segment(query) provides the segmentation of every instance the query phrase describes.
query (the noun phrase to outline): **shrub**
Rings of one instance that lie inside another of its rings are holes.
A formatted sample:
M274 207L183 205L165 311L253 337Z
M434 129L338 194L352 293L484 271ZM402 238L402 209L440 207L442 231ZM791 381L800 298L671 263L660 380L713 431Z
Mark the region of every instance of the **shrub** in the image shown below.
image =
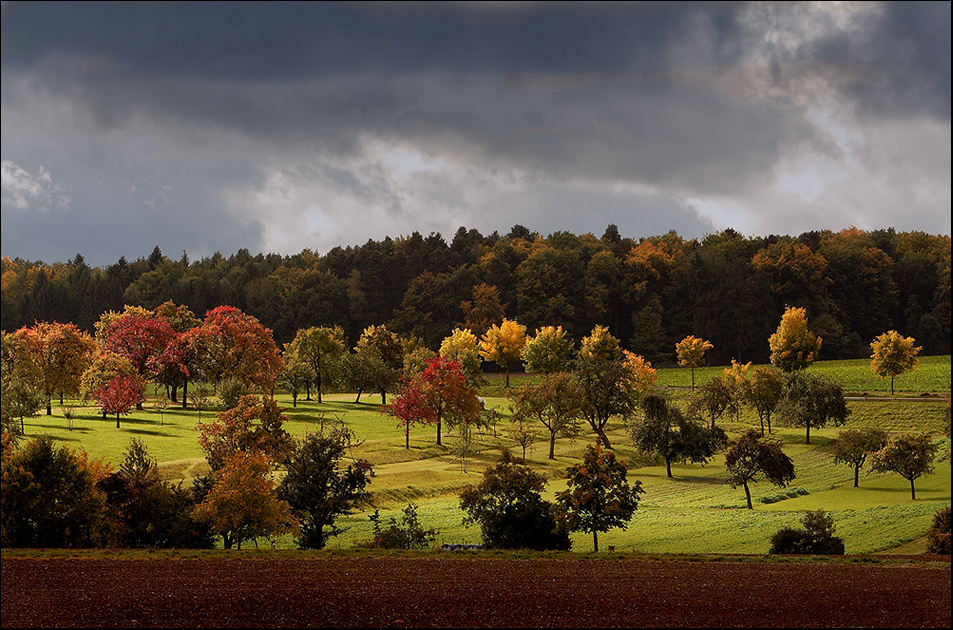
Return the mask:
M951 555L951 532L950 517L951 509L949 506L940 510L935 514L934 519L928 534L929 544L928 553Z
M769 551L770 554L807 554L811 553L811 535L806 530L790 527L783 527L776 532L771 538L771 547Z
M50 436L41 436L32 439L18 450L6 449L2 460L2 492L0 496L0 545L7 547L57 548L66 547L100 547L107 544L111 535L105 497L95 486L96 473L83 452L73 450L65 446L57 447Z
M368 546L386 549L425 549L432 545L438 533L434 528L424 529L419 522L416 505L410 502L403 511L403 515L399 520L393 517L390 518L390 524L386 529L381 528L379 510L375 510L374 514L369 517L374 525L374 542Z
M504 449L496 467L485 470L482 482L478 485L465 488L460 496L460 508L468 513L463 522L480 524L484 546L489 548L506 549L567 550L571 549L571 541L564 522L558 521L552 505L541 498L546 479Z
M809 554L844 555L844 539L834 536L834 527L833 518L821 509L807 512L802 519L803 529L797 529L789 527L780 528L771 538L770 554Z

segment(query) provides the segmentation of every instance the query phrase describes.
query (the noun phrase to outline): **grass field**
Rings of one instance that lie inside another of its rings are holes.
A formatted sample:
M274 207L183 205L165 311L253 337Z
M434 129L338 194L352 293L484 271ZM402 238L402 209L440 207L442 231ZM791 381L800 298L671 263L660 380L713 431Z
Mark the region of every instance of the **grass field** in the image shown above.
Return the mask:
M871 374L868 360L820 362L809 369L838 379L849 396L874 398L848 402L852 415L845 427L873 426L892 431L934 431L942 447L933 473L916 481L917 501L910 500L909 483L893 473L861 476L860 488L852 488L852 468L833 464L828 445L842 427L812 430L812 445L804 445L803 429L775 428L795 464L797 479L785 490L763 482L752 486L755 510L745 510L743 490L725 485L722 456L706 465L673 466L674 479L666 478L664 466L635 450L622 423L611 425L609 435L619 457L630 463L630 479L642 481L646 493L628 528L600 534L600 548L649 553L767 553L769 536L781 526L798 524L803 511L822 508L834 515L838 535L844 538L848 554L872 553L892 549L923 537L937 509L951 503L950 440L942 436L949 404L941 399L950 389L950 357L923 357L917 370L896 380L897 396L904 401L888 400L890 384ZM498 425L477 436L475 451L465 462L453 455L454 433L445 433L443 446L437 447L433 427L413 427L408 450L394 419L381 412L380 397L365 395L358 404L350 393L328 394L322 404L306 400L293 409L289 395L277 396L289 418L285 428L299 436L329 421L343 421L354 430L360 442L351 449L351 457L370 460L376 475L371 485L375 505L387 519L413 500L423 526L439 529L438 542L480 542L479 527L463 527L457 495L464 486L480 482L484 468L494 463L501 447L517 448L507 432L509 413L500 378L492 374L483 392L489 407L501 412ZM117 465L133 436L140 438L159 463L164 479L186 481L207 470L194 428L200 421L198 410L146 405L144 410L122 417L119 430L114 416L104 420L93 408L66 401L75 416L69 429L62 407L54 406L54 414L25 420L27 437L46 433L65 445L84 448L91 456ZM543 434L525 455L532 466L549 477L549 495L565 487L560 474L578 459L595 435L586 433L577 441L558 439L555 462L547 460L548 444ZM331 540L329 548L347 549L371 538L370 507L341 521L350 530ZM658 386L680 399L690 395L691 374L689 369L659 369ZM750 412L721 425L734 436L758 421ZM695 370L696 387L723 371L719 366ZM590 535L574 535L574 550L591 551ZM292 547L291 539L278 540L278 547ZM210 419L216 410L204 410L201 419ZM511 377L512 386L529 377Z

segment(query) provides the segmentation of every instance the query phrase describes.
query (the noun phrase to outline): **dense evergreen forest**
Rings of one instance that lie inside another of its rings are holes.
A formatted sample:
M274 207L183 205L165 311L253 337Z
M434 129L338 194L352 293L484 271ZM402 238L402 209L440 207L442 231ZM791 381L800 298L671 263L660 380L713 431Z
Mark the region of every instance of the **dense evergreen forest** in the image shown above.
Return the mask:
M304 327L341 325L353 346L365 326L383 324L400 334L418 337L433 350L457 326L469 327L478 335L505 317L524 323L530 334L543 325L561 325L577 342L597 324L605 325L625 346L657 364L675 362L675 343L690 334L712 341L711 363L768 362L768 340L786 306L806 307L811 329L824 339L820 359L869 357L871 339L890 329L915 338L923 354L950 354L951 324L951 236L881 230L812 231L796 236L747 237L729 229L695 240L674 233L637 239L624 237L610 224L601 237L558 232L543 236L517 224L504 236L460 227L449 242L440 234L400 236L353 247L337 247L322 255L307 249L293 256L251 254L244 248L227 258L218 253L198 261L166 258L157 246L148 257L92 269L79 254L70 262L50 264L2 258L2 330L9 332L39 322L73 323L88 333L103 313L134 305L151 309L168 300L187 306L199 316L220 304L238 307L272 329L279 348Z

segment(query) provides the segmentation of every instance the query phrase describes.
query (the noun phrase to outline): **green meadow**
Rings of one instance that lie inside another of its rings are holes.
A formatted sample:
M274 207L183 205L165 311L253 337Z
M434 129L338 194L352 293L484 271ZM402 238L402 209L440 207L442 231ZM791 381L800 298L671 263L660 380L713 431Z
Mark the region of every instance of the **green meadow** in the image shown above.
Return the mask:
M639 553L767 553L770 535L783 526L799 526L804 511L822 509L834 515L837 535L844 538L847 554L924 551L923 538L936 511L951 502L950 441L946 433L951 371L950 356L922 358L918 369L895 380L896 396L890 397L890 384L871 374L868 360L820 362L808 369L838 379L848 396L852 414L846 425L811 431L812 444L804 445L804 429L783 426L781 417L774 420L776 434L795 463L797 479L785 489L762 482L751 486L755 509L745 509L744 491L725 484L722 456L705 465L673 465L674 480L666 477L664 464L636 451L622 422L610 426L609 436L618 456L630 464L630 481L640 480L646 493L626 530L617 529L600 535L600 548ZM499 375L490 375L483 392L488 408L498 411L498 423L476 435L471 453L463 460L456 453L457 436L445 430L442 447L436 445L435 427L413 427L408 450L395 419L382 412L380 395L364 395L358 404L353 393L326 394L323 403L299 400L296 408L287 394L276 396L288 415L287 430L300 436L329 422L344 422L358 436L349 456L369 460L376 471L371 487L375 503L338 522L349 529L330 541L329 549L351 549L372 538L370 515L376 507L386 520L414 501L422 525L439 529L437 543L480 543L479 527L463 525L457 495L465 485L479 483L484 469L493 464L504 446L522 454L508 430L510 413ZM162 405L162 398L153 393L143 410L123 417L117 430L115 415L106 419L79 400L53 406L54 415L25 419L26 437L47 434L62 444L86 450L90 457L118 466L132 438L139 437L159 463L164 479L186 483L207 470L194 428L215 415L216 408L197 410ZM908 482L895 474L861 474L860 487L854 489L852 468L833 464L829 445L841 428L876 427L895 432L932 431L941 447L933 473L916 480L917 500L911 500ZM528 463L549 477L549 496L566 486L561 473L578 460L595 435L584 431L577 440L557 439L556 460L548 460L548 436L541 425L539 439L525 452ZM657 386L680 401L690 396L691 371L684 368L659 369ZM759 422L753 412L719 423L732 437ZM696 387L723 371L723 367L695 369ZM573 551L591 552L591 535L575 534ZM293 541L289 537L274 542L280 548L293 548ZM513 386L530 376L511 376ZM64 412L74 414L70 424Z

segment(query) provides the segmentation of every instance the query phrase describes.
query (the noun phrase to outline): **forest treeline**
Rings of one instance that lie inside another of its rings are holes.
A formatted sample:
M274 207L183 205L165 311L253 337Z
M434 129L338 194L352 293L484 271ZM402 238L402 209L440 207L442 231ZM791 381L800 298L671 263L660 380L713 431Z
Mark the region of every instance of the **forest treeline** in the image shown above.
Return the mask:
M307 249L295 255L250 254L245 248L228 257L218 254L192 262L185 253L178 259L166 257L157 246L149 256L129 263L124 257L107 267L89 267L80 254L67 263L52 263L2 258L2 330L10 332L37 322L73 323L90 334L102 314L129 305L153 309L170 299L200 315L222 304L237 307L271 329L279 346L292 340L298 330L314 326L342 326L352 346L367 326L384 324L395 333L417 336L434 351L457 325L479 334L505 317L519 321L531 333L541 326L562 326L572 339L581 339L600 323L628 348L656 364L674 363L676 342L691 334L711 341L710 362L768 362L769 338L787 305L806 308L813 332L822 337L821 359L869 357L871 340L888 329L914 337L923 354L948 354L951 350L951 236L881 230L812 231L799 235L744 236L730 228L698 239L685 239L675 232L644 238L624 237L610 224L601 237L560 232L544 236L517 224L504 236L460 227L449 242L437 232L425 237L419 233L333 249L322 255Z

